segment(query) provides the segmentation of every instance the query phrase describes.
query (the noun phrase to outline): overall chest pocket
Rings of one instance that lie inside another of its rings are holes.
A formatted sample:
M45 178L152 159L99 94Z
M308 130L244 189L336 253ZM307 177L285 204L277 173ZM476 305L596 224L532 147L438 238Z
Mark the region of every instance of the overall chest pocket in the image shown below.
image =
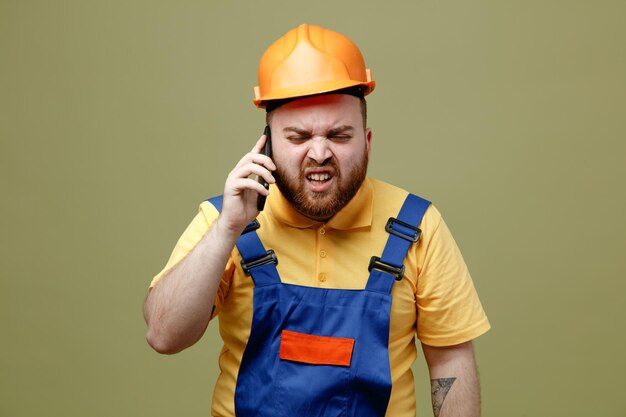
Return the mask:
M306 334L288 330L282 330L281 337L276 387L278 393L277 398L277 409L281 410L280 415L289 416L345 416L347 412L350 389L350 368L355 339Z

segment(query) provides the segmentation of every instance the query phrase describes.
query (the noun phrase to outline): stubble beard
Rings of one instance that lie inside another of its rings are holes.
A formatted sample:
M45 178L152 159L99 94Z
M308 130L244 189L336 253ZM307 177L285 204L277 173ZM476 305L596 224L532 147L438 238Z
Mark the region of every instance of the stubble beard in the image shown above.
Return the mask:
M333 159L321 165L311 161L302 166L296 178L290 177L277 163L277 169L273 174L276 180L276 185L289 203L300 213L309 218L320 221L329 219L346 206L358 191L366 177L368 161L366 150L358 163L348 172L344 174ZM308 192L305 188L306 179L305 169L331 167L334 171L334 178L335 184L329 191L320 193Z

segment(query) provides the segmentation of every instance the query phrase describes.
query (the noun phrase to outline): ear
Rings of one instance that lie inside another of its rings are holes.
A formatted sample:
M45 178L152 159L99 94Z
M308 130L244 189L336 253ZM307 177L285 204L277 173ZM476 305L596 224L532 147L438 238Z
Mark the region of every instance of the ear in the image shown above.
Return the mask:
M366 128L365 132L366 146L368 160L370 159L371 147L372 136L372 132L370 128Z

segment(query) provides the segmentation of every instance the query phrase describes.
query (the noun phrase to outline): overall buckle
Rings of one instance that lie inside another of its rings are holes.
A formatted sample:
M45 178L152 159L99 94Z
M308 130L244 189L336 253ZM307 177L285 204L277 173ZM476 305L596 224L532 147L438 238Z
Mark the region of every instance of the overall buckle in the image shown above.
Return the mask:
M260 228L260 224L257 219L254 219L252 222L247 225L241 234L242 235L243 235L249 232L256 230Z
M250 276L252 268L260 266L271 263L277 264L278 262L277 257L275 253L271 248L266 253L266 255L260 258L251 261L246 263L242 258L241 264L243 271L246 276Z
M376 269L390 274L394 276L396 281L401 281L404 275L405 266L397 267L388 264L381 261L380 257L372 256L368 267L368 271L372 272L372 269Z
M421 234L421 230L419 228L399 220L393 217L390 217L387 222L385 229L388 233L395 235L406 240L414 243L418 241ZM412 235L408 235L394 229L392 228L396 223L413 231L414 232Z

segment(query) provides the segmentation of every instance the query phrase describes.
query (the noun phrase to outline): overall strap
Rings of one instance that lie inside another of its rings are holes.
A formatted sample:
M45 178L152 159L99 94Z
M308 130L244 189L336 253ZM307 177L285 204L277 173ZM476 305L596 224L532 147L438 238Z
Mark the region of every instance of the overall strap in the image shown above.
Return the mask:
M418 241L421 231L418 227L431 202L412 194L408 194L397 218L390 217L385 227L389 236L381 257L372 256L369 266L370 275L366 286L368 290L390 294L395 280L401 280L404 274L404 267L403 263L407 253L412 244Z
M245 274L251 276L255 286L263 286L280 283L281 281L276 266L278 262L276 255L272 249L266 251L255 230L261 226L256 219L248 224L237 241L236 245L242 257L241 265ZM222 206L222 195L208 199L220 213Z

